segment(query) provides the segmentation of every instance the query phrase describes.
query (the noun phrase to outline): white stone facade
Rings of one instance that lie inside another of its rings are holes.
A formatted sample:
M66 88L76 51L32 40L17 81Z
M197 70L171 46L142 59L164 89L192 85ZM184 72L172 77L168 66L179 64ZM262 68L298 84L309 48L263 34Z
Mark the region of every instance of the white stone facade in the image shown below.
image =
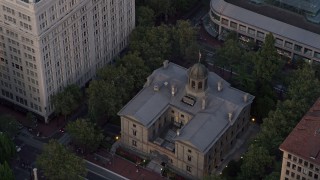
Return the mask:
M47 123L49 115L54 111L50 101L50 97L57 92L62 90L66 85L75 84L82 86L95 75L96 70L100 68L109 62L123 50L128 44L129 33L135 28L135 0L39 0L35 1L21 0L0 0L0 81L1 85L0 100L9 102L19 106L28 111L31 111L43 117Z

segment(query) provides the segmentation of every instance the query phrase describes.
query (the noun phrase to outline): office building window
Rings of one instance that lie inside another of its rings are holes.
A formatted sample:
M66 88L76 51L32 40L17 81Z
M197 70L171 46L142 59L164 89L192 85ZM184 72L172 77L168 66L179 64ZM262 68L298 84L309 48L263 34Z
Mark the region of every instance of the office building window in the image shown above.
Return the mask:
M136 130L132 130L134 136L136 136L137 131Z

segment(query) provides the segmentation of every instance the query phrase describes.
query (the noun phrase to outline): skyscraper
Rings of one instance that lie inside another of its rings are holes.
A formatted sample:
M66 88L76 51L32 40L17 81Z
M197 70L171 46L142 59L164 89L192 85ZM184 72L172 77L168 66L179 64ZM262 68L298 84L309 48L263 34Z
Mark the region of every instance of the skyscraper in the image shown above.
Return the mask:
M54 109L50 101L51 96L60 91L68 84L76 84L83 87L95 74L97 70L109 62L123 50L128 45L128 38L135 25L135 0L0 0L0 76L1 86L0 101L8 103L12 103L28 111L31 111L41 116L47 123L49 115L53 113Z

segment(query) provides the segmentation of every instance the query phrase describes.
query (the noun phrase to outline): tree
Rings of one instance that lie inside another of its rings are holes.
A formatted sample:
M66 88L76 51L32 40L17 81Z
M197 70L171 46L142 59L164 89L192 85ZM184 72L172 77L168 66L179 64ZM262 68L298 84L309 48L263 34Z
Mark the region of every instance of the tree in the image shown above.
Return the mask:
M216 63L221 66L226 66L236 68L239 63L241 59L242 55L242 51L237 41L238 40L230 39L226 41L222 47L217 50L217 61Z
M261 50L258 51L256 58L254 61L254 68L255 74L260 81L265 82L263 81L271 82L272 79L277 72L279 72L282 67L284 63L280 60L280 57L274 45L275 44L275 40L272 34L270 33L266 35L264 44L262 46Z
M0 133L0 164L6 162L4 161L9 161L15 155L16 151L14 143L11 140L5 133Z
M137 9L137 22L139 26L154 26L154 20L155 18L154 11L150 8L146 6L139 6Z
M71 122L70 121L66 127L66 129L70 135L75 144L76 144L82 147L91 152L95 151L100 145L104 137L101 130L97 129L96 125L88 120L86 119L78 119L78 120Z
M190 46L196 44L196 32L197 32L195 28L191 26L191 24L187 21L179 20L174 28L172 33L173 41L174 52L178 54L176 55L181 58L186 58L186 51L189 47Z
M164 19L165 22L167 22L168 18L168 16L172 15L174 11L171 0L148 0L147 2L149 7L150 7L154 10L156 17L160 19Z
M292 77L288 90L288 94L290 98L294 100L298 100L305 99L308 104L311 105L319 95L320 93L320 87L319 80L316 78L315 73L311 66L312 65L306 64L301 68L300 68L296 71Z
M6 134L10 137L16 136L15 135L17 134L18 130L18 124L17 120L13 117L9 115L0 115L0 132L8 133Z
M149 68L150 70L154 70L160 66L164 59L166 59L170 57L172 53L172 41L171 43L172 37L171 28L165 25L154 27L138 27L131 33L130 40L129 48L131 52L137 53L143 59L145 63Z
M27 123L27 126L34 128L37 126L37 120L35 116L32 114L34 113L28 112L26 117L28 125Z
M79 157L75 155L66 149L63 145L59 144L56 140L50 140L49 143L44 146L44 149L42 154L37 157L36 163L39 168L43 170L45 176L50 180L62 180L60 179L78 180L80 176L86 176L86 170L84 161Z
M1 179L6 180L13 180L15 179L14 176L12 169L11 169L6 161L4 163L0 163L0 175Z
M269 166L269 169L272 165L273 159L274 158L269 155L267 150L266 150L262 147L251 145L249 148L248 152L245 154L243 164L242 162L241 168L240 179L250 180L261 179L266 175Z
M52 97L52 102L54 106L56 114L60 114L64 115L66 121L67 115L68 115L72 113L79 105L80 101L81 103L82 94L79 87L76 85L73 84L68 86L63 91L56 94Z
M117 62L119 67L121 65L126 68L126 73L127 71L128 75L132 76L134 87L133 93L135 93L131 95L135 95L136 94L136 90L140 90L149 74L150 74L150 70L145 64L141 57L139 57L137 52L135 53L130 53L126 55L121 59L118 61Z

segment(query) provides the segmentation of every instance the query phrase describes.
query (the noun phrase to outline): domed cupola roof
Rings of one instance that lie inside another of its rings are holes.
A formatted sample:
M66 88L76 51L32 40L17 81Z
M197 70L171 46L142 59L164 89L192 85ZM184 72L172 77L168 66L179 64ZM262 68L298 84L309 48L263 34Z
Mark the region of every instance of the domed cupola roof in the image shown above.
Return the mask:
M197 80L202 79L206 79L208 75L208 71L206 67L202 64L200 62L195 64L189 69L188 74L189 78Z

